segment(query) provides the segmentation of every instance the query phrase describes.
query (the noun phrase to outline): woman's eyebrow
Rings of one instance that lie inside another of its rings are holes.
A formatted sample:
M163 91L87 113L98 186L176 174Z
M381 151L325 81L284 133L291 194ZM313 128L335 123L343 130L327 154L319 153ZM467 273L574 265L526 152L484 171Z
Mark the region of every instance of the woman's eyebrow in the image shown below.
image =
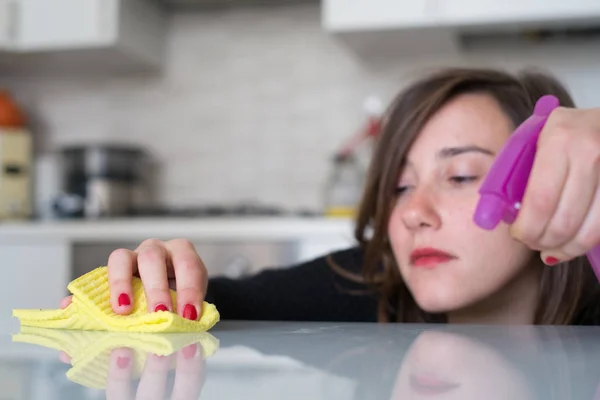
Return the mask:
M470 146L453 147L449 147L441 149L438 153L438 158L447 158L470 152L475 152L491 156L495 156L495 153L493 151L474 145L468 145Z

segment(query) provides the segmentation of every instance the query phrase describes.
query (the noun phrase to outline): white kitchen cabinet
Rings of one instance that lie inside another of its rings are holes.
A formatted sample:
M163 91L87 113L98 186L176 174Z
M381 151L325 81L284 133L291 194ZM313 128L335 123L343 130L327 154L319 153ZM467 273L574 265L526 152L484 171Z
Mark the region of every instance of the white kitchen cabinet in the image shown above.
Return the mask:
M334 31L390 28L409 27L415 27L427 25L431 23L435 4L436 0L417 0L409 1L387 0L323 0L322 5L323 9L323 23L327 30Z
M408 59L425 54L433 54L439 56L453 51L456 44L452 33L452 29L436 26L436 11L438 2L444 0L417 0L409 1L387 0L322 0L322 9L321 22L324 30L334 35L339 42L347 46L362 59L373 59L383 56L387 63L390 56Z
M600 0L420 0L408 1L386 0L322 0L322 26L341 43L347 46L362 59L375 59L381 57L386 61L393 57L411 60L417 57L431 55L439 57L445 54L453 57L471 43L492 38L498 43L505 39L509 42L529 37L529 33L544 30L558 32L552 38L559 40L567 36L563 32L600 28ZM573 40L577 35L568 35Z
M549 22L563 23L580 20L584 22L588 19L598 19L600 15L600 0L501 0L444 0L437 2L435 14L435 18L438 23L457 25L514 24L521 24L534 25L538 23L545 24Z
M0 51L6 50L10 48L11 40L11 31L13 26L13 9L14 5L12 0L0 0Z
M0 47L9 50L4 57L0 57L0 73L19 73L60 71L69 73L75 72L128 71L159 70L163 63L168 19L166 11L155 0L0 0Z
M2 260L0 286L0 319L10 318L13 309L30 309L43 308L52 309L57 308L61 299L68 294L67 285L71 279L71 248L68 242L60 240L44 240L37 243L17 241L0 245L0 256ZM13 325L18 326L15 319Z
M322 0L322 23L326 30L333 32L349 32L395 30L400 31L437 29L442 32L445 27L458 29L475 25L502 24L535 26L540 25L548 26L569 24L574 26L578 24L600 23L600 0L471 0L420 0L408 1L386 0Z
M117 32L118 0L16 0L16 32L14 45L21 51L72 49L86 47L106 46L115 39Z

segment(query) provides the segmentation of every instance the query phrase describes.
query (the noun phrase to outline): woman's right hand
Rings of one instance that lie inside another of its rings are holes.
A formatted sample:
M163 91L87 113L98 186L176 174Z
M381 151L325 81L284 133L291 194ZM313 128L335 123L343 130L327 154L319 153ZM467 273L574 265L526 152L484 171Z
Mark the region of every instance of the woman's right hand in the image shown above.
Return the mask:
M206 379L205 372L206 366L202 346L198 343L193 343L172 354L160 356L152 353L148 353L139 377L135 370L136 366L134 349L129 347L119 347L111 350L106 381L106 400L159 399L168 398L169 378L174 365L175 372L170 399L187 399L191 400L200 398L201 393ZM62 350L59 354L59 360L68 365L73 365L71 357Z
M133 299L132 286L132 276L139 276L143 284L149 312L164 310L174 311L186 319L197 320L200 316L202 310L201 306L207 289L207 271L205 266L191 242L185 239L175 239L165 242L154 239L149 239L144 241L133 251L126 249L117 249L110 254L108 261L108 275L110 291L110 299L113 311L121 315L128 315L132 310ZM172 304L169 288L177 290L177 304ZM60 307L64 308L71 303L71 295L61 301ZM175 287L170 287L169 280L175 280Z

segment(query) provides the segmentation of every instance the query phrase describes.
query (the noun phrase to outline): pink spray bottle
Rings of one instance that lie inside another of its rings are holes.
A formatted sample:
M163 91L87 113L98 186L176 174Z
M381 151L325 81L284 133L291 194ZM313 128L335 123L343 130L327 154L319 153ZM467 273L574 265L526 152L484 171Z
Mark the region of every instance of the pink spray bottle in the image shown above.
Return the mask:
M555 96L547 95L542 97L537 101L533 114L518 127L505 144L493 164L479 190L480 198L474 217L474 222L483 229L492 230L502 221L508 224L513 223L517 216L525 191L534 160L538 137L551 112L559 106L559 101ZM600 244L586 254L599 282L600 280Z

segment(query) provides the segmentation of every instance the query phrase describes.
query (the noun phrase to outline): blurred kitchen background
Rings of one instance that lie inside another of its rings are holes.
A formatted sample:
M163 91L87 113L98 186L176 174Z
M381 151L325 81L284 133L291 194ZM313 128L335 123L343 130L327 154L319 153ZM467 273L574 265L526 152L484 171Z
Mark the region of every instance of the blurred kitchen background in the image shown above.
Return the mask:
M0 250L3 272L0 313L9 313L12 308L55 308L70 279L105 263L112 248L136 246L142 239L185 237L193 241L212 275L244 276L266 268L283 267L352 245L352 216L359 199L370 151L378 136L381 113L401 88L428 69L456 65L491 66L512 70L532 66L552 71L569 86L579 107L600 107L600 1L596 0L414 0L321 0L0 0Z

